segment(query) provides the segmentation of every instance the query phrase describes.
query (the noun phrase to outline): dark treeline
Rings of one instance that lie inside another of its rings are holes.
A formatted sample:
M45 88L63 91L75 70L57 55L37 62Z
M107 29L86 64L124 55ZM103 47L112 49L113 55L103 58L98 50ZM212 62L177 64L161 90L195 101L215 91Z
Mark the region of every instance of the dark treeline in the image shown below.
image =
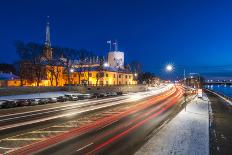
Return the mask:
M138 83L142 84L143 83L148 83L146 84L151 83L149 82L155 78L159 78L153 73L149 72L142 72L144 73L140 73L138 76Z
M84 49L79 49L79 50L71 48L56 46L52 47L52 59L48 58L47 59L43 53L44 49L44 45L32 42L26 43L25 43L21 41L16 41L15 44L16 51L18 54L20 58L20 60L16 63L18 74L21 80L21 84L23 87L23 81L26 80L31 82L36 82L38 86L42 79L45 79L47 74L45 66L45 63L49 72L52 75L50 80L51 82L55 81L57 87L59 77L62 76L61 73L62 72L59 68L59 66L63 66L65 70L64 71L68 76L68 80L70 83L70 69L72 66L73 61L71 60L83 60L89 57L93 57L96 55L92 52L88 51ZM66 60L67 61L63 61L63 60L59 58L65 58Z
M0 65L0 72L5 73L11 73L16 74L16 68L13 66L15 65L3 63L1 64Z
M16 51L21 59L24 60L31 60L42 55L44 47L44 45L33 42L25 43L22 41L16 41L15 44ZM83 58L95 56L96 55L92 52L85 49L76 49L64 47L59 46L56 46L52 47L53 54L53 58L56 59L61 57L62 54L65 58L72 60L77 59L83 59Z

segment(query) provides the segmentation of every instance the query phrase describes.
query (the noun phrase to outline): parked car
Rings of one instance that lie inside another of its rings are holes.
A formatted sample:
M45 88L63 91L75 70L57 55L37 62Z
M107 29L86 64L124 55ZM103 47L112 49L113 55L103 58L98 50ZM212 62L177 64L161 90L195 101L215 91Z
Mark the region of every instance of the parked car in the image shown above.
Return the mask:
M0 108L5 108L7 104L7 101L5 100L0 100Z
M116 96L119 95L115 92L110 92L110 96Z
M29 103L31 106L36 105L40 104L39 103L39 99L29 99Z
M53 97L52 98L48 98L48 103L56 103L57 102L57 98Z
M57 102L64 102L68 101L68 98L64 96L60 96L57 98Z
M17 105L16 101L12 100L3 100L3 102L1 102L1 108L12 108L17 106Z
M89 99L93 97L89 94L80 94L79 96L78 94L78 99L82 100L85 99Z
M78 96L73 94L65 94L65 97L67 97L69 101L77 101L78 100Z
M39 104L47 104L49 100L46 98L40 98L39 101L38 105Z
M16 100L17 107L18 106L29 106L30 104L29 100L27 99L20 99Z
M96 98L100 98L107 97L107 94L105 93L95 93L92 95Z
M100 97L107 97L107 93L100 93Z
M120 92L117 92L117 95L122 95L124 93Z

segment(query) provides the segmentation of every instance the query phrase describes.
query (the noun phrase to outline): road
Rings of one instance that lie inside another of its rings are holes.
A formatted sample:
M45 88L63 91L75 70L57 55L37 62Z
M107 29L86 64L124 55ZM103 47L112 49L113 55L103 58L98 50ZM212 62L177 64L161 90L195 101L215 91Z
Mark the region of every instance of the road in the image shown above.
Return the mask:
M183 90L179 87L173 87L173 88L163 93L155 93L148 92L137 95L140 93L134 94L129 98L125 99L127 101L116 101L104 104L84 107L84 108L91 109L100 106L107 106L102 109L87 114L80 117L74 117L73 115L67 116L65 123L56 123L37 130L34 129L25 133L9 137L5 137L0 140L0 150L2 147L2 153L21 154L84 154L132 154L136 149L142 145L144 141L166 121L167 121L180 110ZM61 114L67 114L66 111Z

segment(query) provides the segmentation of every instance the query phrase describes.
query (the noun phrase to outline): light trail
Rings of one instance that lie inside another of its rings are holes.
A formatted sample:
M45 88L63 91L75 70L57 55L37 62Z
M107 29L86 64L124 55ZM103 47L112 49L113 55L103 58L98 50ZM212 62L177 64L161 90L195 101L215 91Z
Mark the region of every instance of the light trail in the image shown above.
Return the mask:
M86 110L81 110L77 112L76 111L74 112L62 114L57 115L44 118L28 121L17 123L9 125L2 126L1 125L0 130L4 130L17 127L24 126L26 125L38 123L47 121L64 117L71 117L75 115L79 115L80 114L97 110L109 107L118 105L123 104L130 102L133 102L133 99L129 98L123 100L112 102L107 102L106 104L102 104L92 107L90 107ZM169 88L165 88L156 92L157 94L160 91L167 90L171 89ZM43 113L39 113L35 115L40 115L45 114ZM140 95L140 99L144 98L144 95L142 95L141 97ZM146 97L154 95L154 94L147 95L146 93L147 96ZM29 115L26 117L30 117L34 115ZM47 112L45 113L50 113L51 112ZM8 119L12 119L14 118L10 118ZM71 109L73 109L72 107ZM24 117L23 115L22 117Z
M94 154L99 150L112 143L116 140L132 131L141 126L148 121L152 119L160 114L169 108L174 104L175 104L178 98L178 96L180 96L180 94L177 94L179 95L174 97L176 98L171 102L168 104L163 108L157 112L153 114L145 119L141 121L135 125L124 131L120 133L106 141L99 145L93 150L92 151L87 153L88 154Z
M167 97L166 94L173 94L175 91L175 87L168 92L164 94L160 95L146 101L140 102L144 104L145 105L139 105L134 108L127 111L123 113L121 113L115 116L104 118L89 125L84 126L84 127L72 130L71 130L67 133L55 136L43 141L26 146L18 150L15 151L17 152L11 152L14 153L19 152L17 153L28 152L35 152L35 151L45 147L53 144L59 141L61 141L69 138L73 136L76 136L81 135L84 133L89 132L94 129L101 127L104 125L106 125L117 119L120 119L128 115L136 112L144 108L148 108L146 107L150 106L145 104L156 101L163 98Z

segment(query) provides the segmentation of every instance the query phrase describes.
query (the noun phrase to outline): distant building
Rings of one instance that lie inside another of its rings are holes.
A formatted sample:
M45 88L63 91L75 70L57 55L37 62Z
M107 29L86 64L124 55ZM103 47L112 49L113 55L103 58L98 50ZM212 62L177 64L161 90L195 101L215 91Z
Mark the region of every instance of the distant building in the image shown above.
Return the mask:
M20 86L21 83L19 77L11 73L4 73L0 72L0 87L7 87L16 86Z

